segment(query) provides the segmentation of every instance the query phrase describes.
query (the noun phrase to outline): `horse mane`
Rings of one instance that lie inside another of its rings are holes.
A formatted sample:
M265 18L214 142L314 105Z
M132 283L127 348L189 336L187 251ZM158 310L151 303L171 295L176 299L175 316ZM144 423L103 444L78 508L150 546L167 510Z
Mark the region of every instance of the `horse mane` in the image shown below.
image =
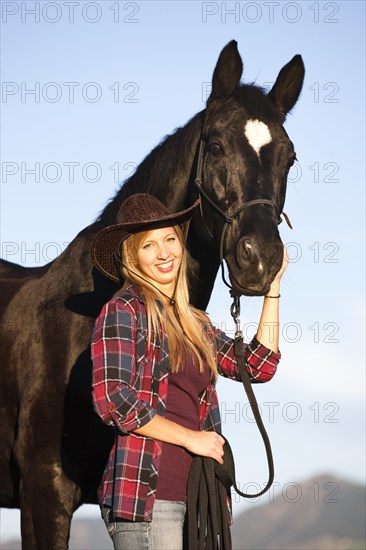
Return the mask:
M177 174L186 173L187 169L187 160L193 157L196 149L198 138L201 132L203 116L203 110L192 117L187 124L174 130L172 134L166 135L157 146L152 149L140 164L136 172L123 182L117 192L108 202L95 221L102 226L107 225L114 222L119 206L130 194L140 192L154 192L156 195L162 189L166 190L165 182L172 182L173 179L177 179Z

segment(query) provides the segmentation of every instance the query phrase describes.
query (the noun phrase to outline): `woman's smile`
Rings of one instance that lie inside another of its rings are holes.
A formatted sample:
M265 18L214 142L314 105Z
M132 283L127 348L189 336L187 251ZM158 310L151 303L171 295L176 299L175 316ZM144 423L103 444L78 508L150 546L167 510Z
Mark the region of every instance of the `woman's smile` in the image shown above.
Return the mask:
M159 264L156 266L159 270L160 271L166 273L171 271L174 267L174 262L172 259L171 261Z

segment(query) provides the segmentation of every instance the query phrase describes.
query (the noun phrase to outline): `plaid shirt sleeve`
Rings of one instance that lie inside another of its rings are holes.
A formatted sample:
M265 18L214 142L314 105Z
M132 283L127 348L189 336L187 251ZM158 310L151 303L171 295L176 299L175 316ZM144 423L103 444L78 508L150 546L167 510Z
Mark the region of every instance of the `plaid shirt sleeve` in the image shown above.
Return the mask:
M271 350L262 344L254 337L249 344L244 344L245 348L245 355L247 363L247 371L252 382L266 382L272 379L276 371L281 355ZM218 369L219 373L225 377L240 381L241 377L237 364L234 351L234 340L228 337L225 333L218 329L214 329L214 333L216 345Z
M139 394L141 379L138 368L138 358L136 354L136 341L142 335L137 333L136 313L130 305L119 299L113 299L104 306L95 324L92 343L93 377L93 400L96 411L107 424L116 426L123 433L131 432L149 422L156 415L156 410L145 400Z

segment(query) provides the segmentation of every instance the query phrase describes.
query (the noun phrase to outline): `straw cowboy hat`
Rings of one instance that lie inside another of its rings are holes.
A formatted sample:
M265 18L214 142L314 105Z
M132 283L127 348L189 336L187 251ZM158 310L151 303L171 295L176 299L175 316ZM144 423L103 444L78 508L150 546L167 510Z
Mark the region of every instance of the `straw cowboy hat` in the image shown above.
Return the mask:
M121 242L133 233L156 228L178 225L187 221L192 217L193 211L199 204L201 200L197 199L193 205L186 209L178 212L172 213L156 198L150 194L142 193L136 193L127 198L118 211L115 224L106 227L96 234L91 243L91 254L93 262L99 271L109 278L118 282L120 278L116 260L120 255Z

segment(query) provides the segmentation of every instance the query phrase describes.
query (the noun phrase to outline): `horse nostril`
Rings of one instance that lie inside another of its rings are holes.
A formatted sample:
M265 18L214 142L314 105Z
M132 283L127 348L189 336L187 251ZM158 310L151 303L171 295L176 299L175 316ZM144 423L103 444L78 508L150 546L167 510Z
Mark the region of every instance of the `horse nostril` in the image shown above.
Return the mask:
M245 255L250 259L252 255L252 246L251 242L249 238L243 238L242 241L241 246L242 244L242 249Z

